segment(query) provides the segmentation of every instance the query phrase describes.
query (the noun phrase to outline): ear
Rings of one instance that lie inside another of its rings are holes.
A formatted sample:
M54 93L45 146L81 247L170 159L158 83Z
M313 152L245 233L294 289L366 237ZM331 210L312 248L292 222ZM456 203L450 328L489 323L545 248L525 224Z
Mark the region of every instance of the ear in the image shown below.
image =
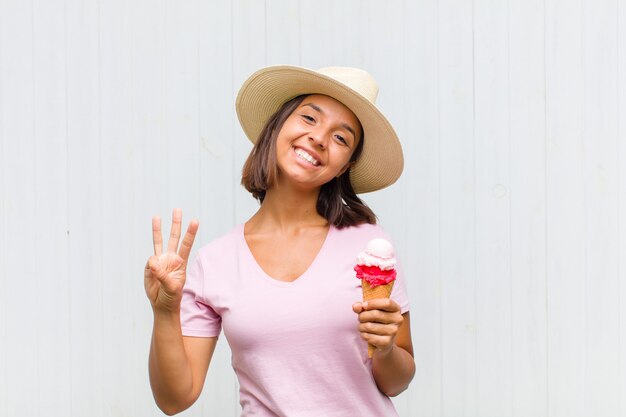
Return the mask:
M347 163L346 164L337 175L336 178L338 178L346 172L355 162L356 161L351 161Z

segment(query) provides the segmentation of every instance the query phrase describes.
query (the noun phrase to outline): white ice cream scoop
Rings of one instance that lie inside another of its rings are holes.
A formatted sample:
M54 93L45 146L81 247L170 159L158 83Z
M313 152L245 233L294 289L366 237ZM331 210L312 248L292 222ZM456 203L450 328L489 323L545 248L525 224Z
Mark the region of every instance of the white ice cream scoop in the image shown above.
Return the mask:
M376 238L369 241L364 252L358 253L357 260L357 264L368 266L376 266L383 270L389 270L395 268L396 262L394 255L394 249L392 244L383 238Z

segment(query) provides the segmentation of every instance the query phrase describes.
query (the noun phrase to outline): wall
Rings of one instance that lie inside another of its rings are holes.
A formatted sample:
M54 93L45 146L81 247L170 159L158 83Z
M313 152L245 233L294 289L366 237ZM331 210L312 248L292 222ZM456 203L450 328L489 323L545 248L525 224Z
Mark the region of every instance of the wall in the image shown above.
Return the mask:
M617 0L526 0L254 1L93 1L1 0L0 15L0 416L159 416L148 386L147 359L152 315L143 291L142 269L151 249L150 218L156 213L168 219L173 207L182 207L185 219L200 218L199 246L248 218L257 205L238 184L241 166L250 148L234 116L234 97L245 77L264 65L286 63L315 68L330 65L366 67L380 82L379 105L398 130L405 150L406 170L397 185L365 197L395 241L408 274L417 374L409 390L393 400L402 416L612 416L626 416L626 221L623 214L626 201L626 4ZM185 416L238 416L237 390L226 342L221 340L201 399Z

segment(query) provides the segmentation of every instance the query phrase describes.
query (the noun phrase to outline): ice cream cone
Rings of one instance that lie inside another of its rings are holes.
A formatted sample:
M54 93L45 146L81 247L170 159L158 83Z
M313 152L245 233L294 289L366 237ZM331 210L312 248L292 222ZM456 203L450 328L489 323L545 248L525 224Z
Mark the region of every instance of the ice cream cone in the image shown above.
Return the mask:
M396 263L393 246L386 239L377 238L369 241L365 250L357 255L357 263L354 269L356 273L356 278L361 279L362 285L363 302L383 298L390 298L390 296L396 275L395 267ZM371 359L376 348L375 346L368 344L368 357Z
M362 279L362 287L363 301L367 301L375 299L384 298L389 298L392 290L393 285L395 281L389 283L384 285L379 285L372 288L366 279ZM376 347L368 343L368 357L371 359L376 348Z

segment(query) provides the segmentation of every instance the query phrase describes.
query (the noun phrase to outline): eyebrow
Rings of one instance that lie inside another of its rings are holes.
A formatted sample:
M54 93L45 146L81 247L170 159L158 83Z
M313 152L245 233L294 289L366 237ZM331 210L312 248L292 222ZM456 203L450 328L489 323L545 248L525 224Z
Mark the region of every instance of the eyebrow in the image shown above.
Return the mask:
M312 108L321 114L324 115L324 111L318 106L312 103L307 103L302 106L308 106ZM342 123L341 126L351 133L356 140L356 135L354 130L351 126L346 123Z

